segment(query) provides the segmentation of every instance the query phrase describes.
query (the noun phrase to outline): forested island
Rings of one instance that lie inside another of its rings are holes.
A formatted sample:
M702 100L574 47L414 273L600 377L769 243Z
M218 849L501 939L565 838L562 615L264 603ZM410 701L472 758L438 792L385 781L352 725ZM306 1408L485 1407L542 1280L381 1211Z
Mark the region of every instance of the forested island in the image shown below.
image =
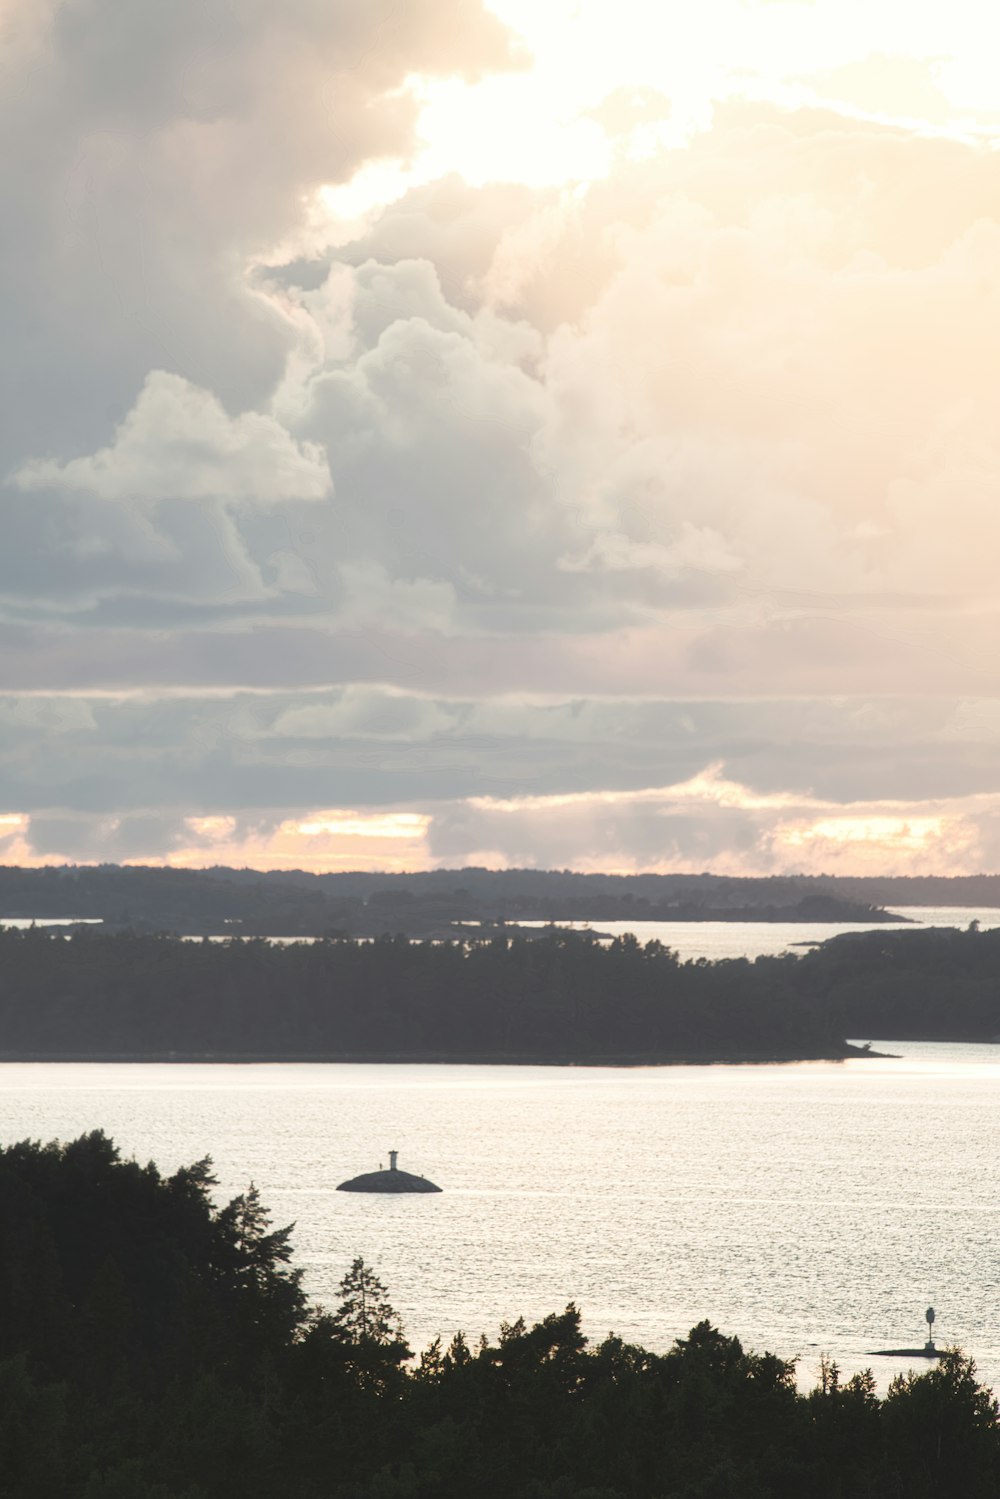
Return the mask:
M19 1143L0 1148L0 1493L21 1499L467 1499L900 1499L994 1499L1000 1488L1000 1419L996 1400L976 1379L974 1363L954 1350L926 1373L897 1377L881 1400L869 1372L845 1379L824 1359L816 1389L799 1394L792 1362L755 1352L703 1320L662 1355L609 1336L590 1347L573 1304L531 1326L513 1320L493 1338L457 1335L414 1356L377 1274L355 1252L346 1254L338 1307L310 1306L292 1261L291 1229L275 1227L255 1188L216 1208L207 1158L164 1178L155 1166L122 1161L110 1139L95 1131L67 1144Z
M475 867L408 874L238 870L221 867L199 870L106 865L26 869L14 866L0 867L0 918L97 920L110 929L166 931L190 935L330 935L375 936L388 931L419 937L455 936L470 922L490 928L521 922L701 921L862 922L868 925L901 919L863 896L839 891L833 881L792 878L734 878L711 875L612 875L526 869L495 871Z
M260 939L191 942L164 936L79 932L70 937L39 928L0 931L0 1053L4 1056L258 1058L342 1058L382 1060L609 1061L825 1057L845 1054L843 1038L821 1008L804 1002L795 985L796 960L730 964L683 964L663 945L626 938L603 945L583 934L555 932L536 941L500 936L488 941L413 942L402 936L279 944Z
M836 1058L851 1054L847 1038L1000 1039L1000 931L935 929L843 935L804 955L684 962L665 945L626 936L604 944L585 933L544 932L535 940L499 935L489 940L414 941L399 935L364 941L342 938L286 944L250 939L186 941L170 936L29 928L0 930L0 1055L8 1059L318 1059L613 1063Z

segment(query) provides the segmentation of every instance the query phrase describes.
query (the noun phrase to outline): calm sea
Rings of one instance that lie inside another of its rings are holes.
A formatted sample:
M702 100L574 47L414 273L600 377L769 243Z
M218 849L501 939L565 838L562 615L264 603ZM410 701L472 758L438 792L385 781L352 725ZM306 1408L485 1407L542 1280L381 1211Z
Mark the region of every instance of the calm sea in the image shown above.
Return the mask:
M965 928L975 919L983 929L1000 927L1000 908L938 907L893 907L905 921L888 923L694 922L613 921L605 922L566 922L559 925L616 936L633 932L644 942L655 938L677 951L682 959L705 957L712 960L777 954L785 951L802 954L808 947L841 933L874 930L906 930L909 925ZM68 919L5 918L0 925L24 929L31 926L56 927L72 925ZM291 937L269 939L282 944L313 940ZM525 921L519 925L542 928L549 923ZM230 939L218 937L209 940L222 941ZM95 918L86 924L97 924Z
M886 1043L901 1058L822 1064L614 1069L343 1065L0 1065L0 1140L62 1138L99 1127L114 1137L125 1157L156 1161L164 1172L211 1153L223 1201L254 1180L280 1224L294 1220L297 1256L313 1298L335 1304L338 1281L354 1255L361 1254L382 1274L415 1348L458 1330L495 1333L502 1318L537 1318L576 1299L591 1337L612 1331L660 1351L704 1316L756 1349L800 1358L803 1383L810 1383L824 1350L848 1373L873 1363L882 1388L900 1362L869 1359L868 1350L922 1345L924 1308L934 1303L940 1342L958 1342L976 1357L983 1376L1000 1390L1000 1262L1000 1047ZM337 1182L386 1162L389 1148L400 1150L400 1166L426 1175L445 1189L441 1195L389 1197L337 1193Z
M589 929L612 936L633 932L644 942L656 938L676 951L682 959L705 957L712 960L769 955L783 952L802 953L807 947L845 932L860 932L872 930L907 930L911 925L966 928L973 919L984 929L1000 927L1000 908L935 907L893 907L893 913L907 919L902 922L876 923L819 923L669 922L585 922L563 923L579 930ZM543 926L542 922L526 922L522 925Z

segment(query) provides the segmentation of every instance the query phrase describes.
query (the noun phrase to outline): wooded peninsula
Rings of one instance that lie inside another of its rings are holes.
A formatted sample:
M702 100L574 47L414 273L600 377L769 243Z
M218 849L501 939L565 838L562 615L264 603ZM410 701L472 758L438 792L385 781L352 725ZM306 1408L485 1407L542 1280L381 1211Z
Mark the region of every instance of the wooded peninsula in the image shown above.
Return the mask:
M172 936L33 928L0 930L0 1054L6 1059L350 1060L611 1063L836 1058L851 1054L848 1038L991 1040L1000 1036L1000 931L925 929L844 934L801 956L686 962L657 940L643 945L630 935L603 944L585 933L551 930L533 940L497 935L485 940L413 941L395 934L368 941L342 938L284 944L255 939L185 941Z

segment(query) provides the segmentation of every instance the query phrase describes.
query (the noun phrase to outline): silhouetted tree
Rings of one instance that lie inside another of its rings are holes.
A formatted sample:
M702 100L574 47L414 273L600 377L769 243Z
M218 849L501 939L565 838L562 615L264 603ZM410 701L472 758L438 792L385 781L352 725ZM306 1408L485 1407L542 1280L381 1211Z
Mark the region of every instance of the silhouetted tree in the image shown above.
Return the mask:
M388 1300L386 1288L371 1268L366 1265L362 1257L357 1257L341 1281L339 1289L343 1299L333 1318L333 1326L345 1341L353 1343L372 1342L386 1344L399 1341L402 1334L400 1318Z

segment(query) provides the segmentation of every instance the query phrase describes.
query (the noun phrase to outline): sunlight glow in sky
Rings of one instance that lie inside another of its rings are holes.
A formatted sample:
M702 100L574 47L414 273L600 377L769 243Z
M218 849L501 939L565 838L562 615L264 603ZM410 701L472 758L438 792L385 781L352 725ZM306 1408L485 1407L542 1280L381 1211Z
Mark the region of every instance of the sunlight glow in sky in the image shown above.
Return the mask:
M834 107L849 114L905 122L929 131L1000 135L992 45L1000 45L1000 11L993 15L977 0L944 6L914 6L906 0L844 0L710 0L696 6L663 0L490 0L490 9L522 39L532 58L525 68L475 82L411 80L421 104L421 148L413 162L373 162L351 184L324 190L323 202L330 217L351 220L415 185L455 171L472 185L511 180L538 187L601 180L619 157L639 160L663 146L679 146L710 123L715 105L728 99L766 100L788 107Z

